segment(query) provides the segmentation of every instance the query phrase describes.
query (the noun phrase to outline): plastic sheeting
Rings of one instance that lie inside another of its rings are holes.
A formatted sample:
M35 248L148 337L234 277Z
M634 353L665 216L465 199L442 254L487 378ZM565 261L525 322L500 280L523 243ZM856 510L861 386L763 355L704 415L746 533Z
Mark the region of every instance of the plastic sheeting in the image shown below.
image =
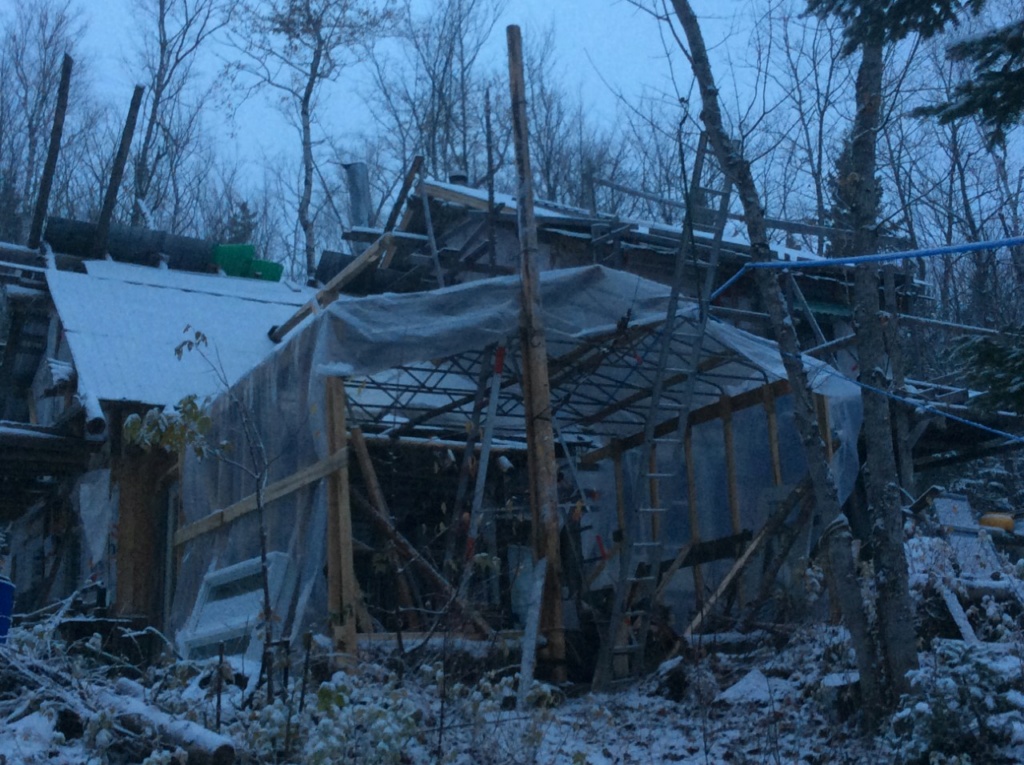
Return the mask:
M327 374L347 377L351 421L382 432L415 419L425 428L464 434L481 365L491 363L486 348L502 342L509 348L496 431L501 436L521 436L523 428L517 340L519 332L519 279L509 276L423 293L339 299L302 327L286 343L214 403L212 441L227 441L233 446L223 459L187 457L182 482L184 524L193 522L254 492L255 477L247 465L252 444L244 432L256 433L270 464L265 478L270 482L289 476L327 454L323 383ZM541 289L555 416L563 432L584 433L593 438L627 436L641 431L655 371L669 293L668 287L625 273L596 266L541 274ZM326 616L325 542L326 512L324 480L270 503L265 512L270 550L288 554L297 574L287 613L276 614L275 633L296 636L309 627L323 627ZM706 369L697 379L693 409L785 378L785 372L775 344L711 319L701 350ZM170 620L172 629L185 624L206 573L259 555L259 518L252 512L221 529L185 543ZM834 424L848 436L836 462L844 492L856 474L855 438L859 423L859 390L818 360L804 360L813 389L830 398ZM765 427L753 410L736 414L738 457L743 466L745 518L756 528L757 487L763 485L768 451ZM710 537L728 512L721 498L722 447L711 421L695 431L695 453L699 458L702 525L706 514ZM669 369L689 367L695 308L682 308L683 325L673 336ZM791 477L800 474L802 457L791 426L784 427L785 472ZM685 524L669 524L669 544L687 539ZM679 400L681 385L666 386L665 401ZM790 419L780 410L780 424Z

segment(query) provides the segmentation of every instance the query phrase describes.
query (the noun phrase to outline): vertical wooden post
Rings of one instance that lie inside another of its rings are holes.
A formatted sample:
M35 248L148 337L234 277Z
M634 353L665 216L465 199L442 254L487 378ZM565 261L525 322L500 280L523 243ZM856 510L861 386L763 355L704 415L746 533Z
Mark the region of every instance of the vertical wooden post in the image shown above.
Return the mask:
M524 359L523 386L526 401L528 452L532 504L537 525L535 529L535 558L547 561L540 631L547 637L546 653L553 666L553 678L558 682L565 678L565 648L562 612L557 475L545 336L542 321L539 281L536 261L538 249L529 148L522 43L519 26L511 25L507 29L513 133L518 184L517 203L521 257L521 334Z
M820 433L824 443L827 459L831 462L834 455L834 448L832 440L830 417L827 398L820 394L814 393L814 399Z
M701 533L695 470L692 443L692 427L688 424L685 429L684 440L684 458L686 463L688 498L691 532L691 545L695 546L701 541ZM703 600L704 582L701 567L696 562L693 566L694 583L698 609Z
M616 511L618 526L620 530L624 528L626 522L625 513L624 474L622 462L622 453L620 448L616 448L613 453L613 459L616 501Z
M348 458L329 478L327 536L328 589L328 614L335 638L346 652L354 652L356 648L356 586L353 556ZM331 454L347 449L348 435L346 421L346 397L343 379L332 377L326 381L326 411L328 419L328 449Z
M767 385L763 388L764 396L764 405L766 413L773 481L776 486L782 486L782 474L777 417L774 392L771 385Z
M734 433L732 415L732 402L728 396L723 396L720 402L720 412L723 425L728 499L733 534L739 534L742 530L742 524L740 516L740 506L738 488Z
M53 123L47 154L42 174L28 241L28 246L34 250L41 245L41 238L60 149L69 96L70 80L74 60L65 52L63 59Z
M133 95L117 153L115 157L108 186L106 191L97 226L93 248L93 256L99 258L105 254L110 225L125 167L144 91L143 86L136 86Z
M736 460L731 397L723 396L720 402L721 417L723 425L726 465L727 490L732 529L734 534L740 534L742 530ZM741 581L736 579L736 594L738 603L742 606L744 601L742 585Z

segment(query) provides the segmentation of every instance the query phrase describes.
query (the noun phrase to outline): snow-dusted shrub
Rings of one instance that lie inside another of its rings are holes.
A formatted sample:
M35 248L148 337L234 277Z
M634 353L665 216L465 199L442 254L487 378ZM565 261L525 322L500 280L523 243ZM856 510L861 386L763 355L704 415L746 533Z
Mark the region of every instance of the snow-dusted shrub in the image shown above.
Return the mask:
M1016 689L1020 682L1022 664L1012 645L968 645L959 641L934 641L934 659L912 673L913 693L904 697L887 734L895 750L907 765L963 765L967 763L1015 762L1007 757L1007 749L1016 744L1024 729L1024 697Z
M362 683L344 673L336 673L331 680L321 685L317 694L316 710L319 718L309 736L302 761L313 764L346 763L373 765L397 765L413 749L418 748L417 735L425 716L424 710L394 676L388 676L380 683Z

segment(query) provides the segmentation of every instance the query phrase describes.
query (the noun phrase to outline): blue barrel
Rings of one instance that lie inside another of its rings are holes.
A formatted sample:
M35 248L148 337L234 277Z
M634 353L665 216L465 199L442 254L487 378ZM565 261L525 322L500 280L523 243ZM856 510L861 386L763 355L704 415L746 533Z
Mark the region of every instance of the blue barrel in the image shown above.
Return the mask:
M0 644L5 644L12 619L15 589L14 585L8 578L0 576Z

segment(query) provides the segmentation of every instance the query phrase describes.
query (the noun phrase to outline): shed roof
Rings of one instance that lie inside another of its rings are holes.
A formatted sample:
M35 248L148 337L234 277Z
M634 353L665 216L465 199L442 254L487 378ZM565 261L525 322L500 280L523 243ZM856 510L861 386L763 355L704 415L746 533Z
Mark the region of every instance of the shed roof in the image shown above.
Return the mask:
M275 347L266 334L270 327L283 321L312 296L312 290L272 282L174 271L103 261L88 262L86 274L48 269L47 282L77 370L80 390L102 401L128 401L168 407L190 394L212 395L239 379ZM205 334L209 342L203 353L186 353L178 360L174 350L197 330Z

